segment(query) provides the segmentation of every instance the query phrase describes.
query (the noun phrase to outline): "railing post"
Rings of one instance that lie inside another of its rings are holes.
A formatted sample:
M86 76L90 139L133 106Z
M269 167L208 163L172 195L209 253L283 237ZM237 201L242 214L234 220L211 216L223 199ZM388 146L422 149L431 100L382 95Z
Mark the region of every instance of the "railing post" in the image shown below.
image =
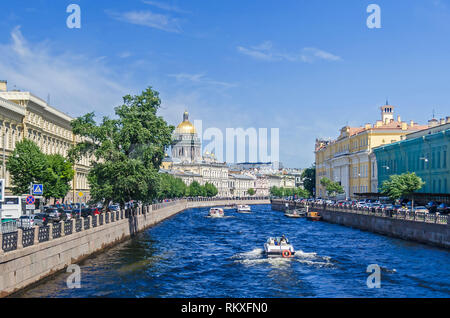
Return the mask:
M41 227L37 226L34 226L34 245L38 244L39 242L39 228Z
M90 215L89 214L88 219L89 229L93 228L92 227L92 216Z
M48 224L49 228L49 241L52 240L53 240L53 224L51 223Z
M77 218L72 218L72 224L71 222L72 228L71 234L72 232L72 234L76 233L76 228Z
M80 232L85 230L84 227L84 217L80 216L81 222L81 231Z
M3 234L0 230L0 256L4 254L3 247Z
M66 236L65 235L65 221L60 221L61 230L60 231L60 237Z
M23 241L22 243L23 236L23 230L19 228L20 229L17 229L18 234L17 237L17 250L23 248Z

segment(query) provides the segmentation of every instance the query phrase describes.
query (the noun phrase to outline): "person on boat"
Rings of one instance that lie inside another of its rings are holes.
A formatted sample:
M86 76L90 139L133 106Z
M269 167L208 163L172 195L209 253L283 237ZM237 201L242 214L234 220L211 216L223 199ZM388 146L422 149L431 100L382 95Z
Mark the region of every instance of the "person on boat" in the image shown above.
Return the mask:
M283 235L280 241L280 245L283 244L287 244L287 240L285 236L286 235Z

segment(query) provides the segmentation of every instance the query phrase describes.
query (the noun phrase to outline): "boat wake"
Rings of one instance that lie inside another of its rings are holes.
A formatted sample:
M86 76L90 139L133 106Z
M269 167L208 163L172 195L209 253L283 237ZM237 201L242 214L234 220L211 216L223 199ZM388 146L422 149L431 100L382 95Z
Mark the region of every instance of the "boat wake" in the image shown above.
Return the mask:
M248 252L239 253L231 257L235 263L243 264L249 266L253 266L261 264L269 264L275 267L281 267L286 266L290 264L290 262L298 262L309 266L320 267L331 267L335 266L331 260L331 258L327 256L318 256L317 253L313 252L308 253L301 250L296 251L295 255L290 258L276 257L272 258L266 257L263 249L258 248Z

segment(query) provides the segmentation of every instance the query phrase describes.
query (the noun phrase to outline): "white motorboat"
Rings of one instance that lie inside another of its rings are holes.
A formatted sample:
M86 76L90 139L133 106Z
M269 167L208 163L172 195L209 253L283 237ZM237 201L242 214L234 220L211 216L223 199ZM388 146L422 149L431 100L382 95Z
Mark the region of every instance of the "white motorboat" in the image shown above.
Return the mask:
M216 217L214 218L224 217L224 212L222 208L221 208L213 207L215 208L211 208L209 212L209 217Z
M237 205L237 212L242 213L250 213L251 211L251 209L249 205Z
M289 211L289 210L285 212L285 216L287 217L294 218L299 218L306 217L308 212L296 209L295 210Z
M287 238L283 235L280 239L280 237L275 238L271 237L267 241L264 245L264 249L265 253L268 257L280 257L287 258L295 256L295 252L294 248Z

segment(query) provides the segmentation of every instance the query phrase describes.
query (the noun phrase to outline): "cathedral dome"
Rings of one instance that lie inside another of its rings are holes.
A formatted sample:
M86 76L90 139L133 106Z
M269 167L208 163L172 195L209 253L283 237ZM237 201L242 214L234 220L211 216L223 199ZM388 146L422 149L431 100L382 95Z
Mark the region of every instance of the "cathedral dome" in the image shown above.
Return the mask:
M196 130L194 126L188 119L188 115L189 115L187 111L185 111L183 115L183 122L182 122L177 126L176 131L177 133L188 134L196 134Z

